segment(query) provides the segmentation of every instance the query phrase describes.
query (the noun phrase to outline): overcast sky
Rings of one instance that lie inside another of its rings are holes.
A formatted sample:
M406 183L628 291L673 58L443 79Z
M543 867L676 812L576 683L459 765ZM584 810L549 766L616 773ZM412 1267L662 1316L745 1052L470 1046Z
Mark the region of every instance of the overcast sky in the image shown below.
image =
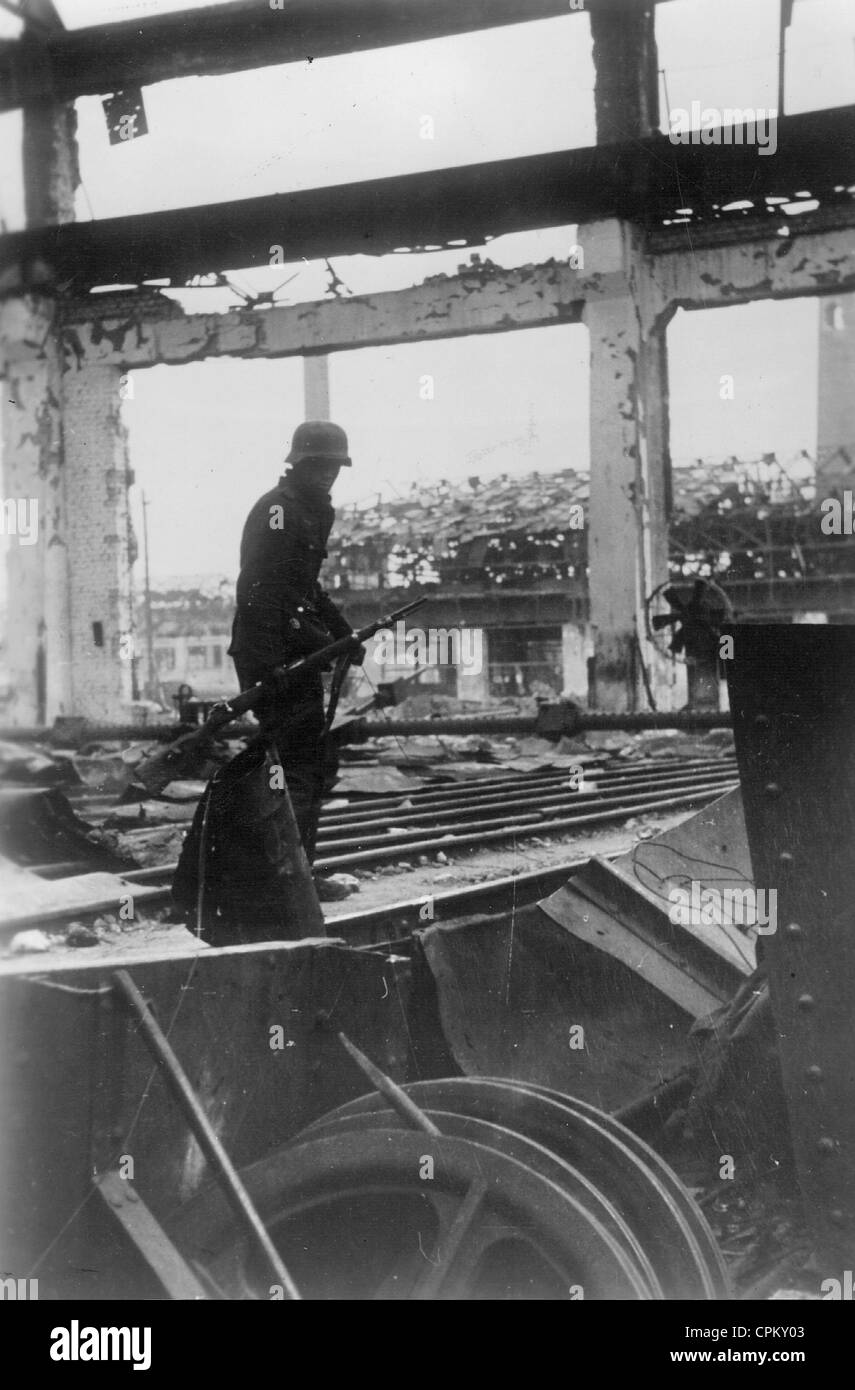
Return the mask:
M102 217L255 195L591 144L594 138L593 71L587 15L570 16L456 38L215 78L161 83L144 91L150 135L128 144L109 146L100 97L78 101L83 182L77 215ZM397 348L368 349L331 358L332 414L350 433L355 466L337 488L337 500L354 501L423 479L588 466L587 335L583 327L566 327ZM220 361L134 373L134 398L124 404L136 477L149 494L153 573L234 572L242 518L256 496L274 481L302 407L301 363ZM815 446L816 301L803 300L679 315L670 328L672 451L680 457L794 451ZM659 55L670 106L774 107L776 98L778 0L671 0L657 9ZM793 111L855 102L855 7L850 0L797 0L788 46L787 109ZM417 255L336 258L335 271L354 293L399 287L456 267L468 250ZM246 289L270 288L295 275L278 297L289 303L324 296L327 276L323 265L305 263L232 276ZM198 7L161 0L56 0L68 26ZM0 117L0 214L10 228L21 225L19 116ZM569 254L573 229L501 238L485 252L504 266ZM220 310L239 301L232 293L199 288L181 296L190 311ZM735 400L721 401L718 383L725 372L735 378ZM420 399L419 378L434 376L434 400ZM434 139L419 138L425 114L433 118ZM4 14L0 32L13 33L16 21Z

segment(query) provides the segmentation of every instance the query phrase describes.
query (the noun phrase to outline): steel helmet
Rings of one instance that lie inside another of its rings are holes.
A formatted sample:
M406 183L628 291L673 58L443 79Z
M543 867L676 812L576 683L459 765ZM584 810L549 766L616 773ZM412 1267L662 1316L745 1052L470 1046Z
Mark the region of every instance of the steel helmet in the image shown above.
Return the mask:
M341 466L352 466L352 461L349 457L347 435L341 427L329 421L307 421L298 425L293 435L290 451L286 457L286 462L293 464L308 459L336 462Z

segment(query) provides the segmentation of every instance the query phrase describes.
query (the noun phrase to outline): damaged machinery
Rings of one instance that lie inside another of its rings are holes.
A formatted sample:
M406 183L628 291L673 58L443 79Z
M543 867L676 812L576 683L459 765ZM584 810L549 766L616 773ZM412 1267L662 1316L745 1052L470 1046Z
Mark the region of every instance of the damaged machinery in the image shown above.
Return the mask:
M793 1274L793 1252L782 1251L762 1279L722 1241L720 1168L727 1158L746 1193L773 1185L797 1206L814 1269L835 1269L850 1256L855 1178L851 1129L852 981L846 815L828 810L851 802L855 652L851 630L835 627L734 625L728 674L740 781L692 817L615 857L594 857L561 876L542 874L523 892L493 884L398 910L346 915L316 934L310 915L293 937L78 964L56 960L0 974L3 1026L5 1240L16 1268L35 1271L53 1297L79 1292L80 1268L88 1269L89 1296L226 1300L267 1298L716 1300L764 1296ZM737 889L777 894L765 927L725 914L680 918L672 906L691 886L726 903ZM37 1137L63 1132L62 1173L55 1148Z

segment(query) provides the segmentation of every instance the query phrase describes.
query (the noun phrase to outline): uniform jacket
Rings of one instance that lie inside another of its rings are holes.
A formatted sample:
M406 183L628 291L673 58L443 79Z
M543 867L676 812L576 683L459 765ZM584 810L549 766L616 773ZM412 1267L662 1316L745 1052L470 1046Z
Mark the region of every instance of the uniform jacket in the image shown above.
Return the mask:
M292 477L282 476L277 487L262 496L251 509L244 528L241 543L236 613L229 652L245 665L271 666L298 659L335 639L351 634L352 628L318 582L319 571L327 553L326 544L336 513L325 494L298 487Z

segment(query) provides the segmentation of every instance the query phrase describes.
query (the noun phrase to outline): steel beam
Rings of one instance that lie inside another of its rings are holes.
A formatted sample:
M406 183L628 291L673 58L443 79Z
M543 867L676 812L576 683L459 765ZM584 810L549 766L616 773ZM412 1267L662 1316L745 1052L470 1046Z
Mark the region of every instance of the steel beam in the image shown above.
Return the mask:
M776 157L762 159L753 145L674 145L664 136L390 177L229 202L11 233L0 244L0 268L9 289L34 277L77 294L95 285L167 278L182 284L197 274L270 265L271 246L282 246L286 262L350 254L386 254L400 248L415 249L461 241L481 245L489 238L508 233L616 217L653 226L685 205L716 227L720 207L747 194L756 202L768 196L790 196L807 187L818 199L843 197L833 190L855 182L855 106L784 117L778 121Z
M129 1182L121 1177L118 1171L111 1171L96 1177L96 1186L106 1207L154 1273L170 1298L189 1301L208 1300L209 1294Z
M0 46L0 111L43 97L65 100L190 76L213 76L445 37L573 13L567 0L288 0L279 12L264 0L238 0L234 3L82 28L50 35L40 45L23 39Z
M734 625L734 656L726 665L755 886L777 893L777 931L763 937L762 961L768 977L799 1183L826 1273L836 1275L851 1262L855 1224L855 935L853 926L855 811L855 628L831 625Z
M150 1011L150 1006L126 971L118 970L114 977L115 986L136 1018L141 1035L210 1167L246 1236L257 1246L284 1291L283 1298L299 1301L300 1296L230 1157L227 1153L196 1092L164 1033Z

